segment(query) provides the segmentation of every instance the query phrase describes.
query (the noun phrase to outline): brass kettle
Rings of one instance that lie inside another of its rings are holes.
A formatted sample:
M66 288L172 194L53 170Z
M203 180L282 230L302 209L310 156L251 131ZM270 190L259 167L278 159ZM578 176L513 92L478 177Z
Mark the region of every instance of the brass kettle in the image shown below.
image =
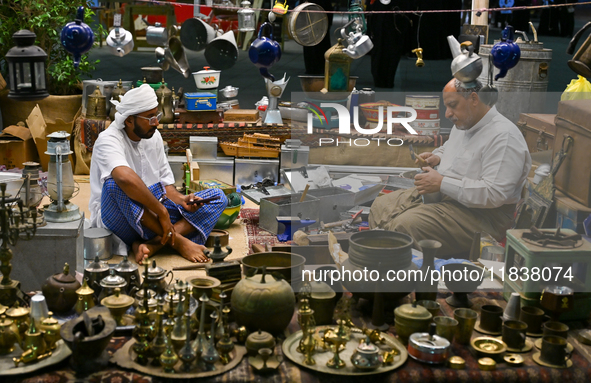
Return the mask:
M99 86L97 86L95 91L86 98L88 98L86 106L86 118L96 120L107 120L106 98L100 91Z
M163 114L160 123L171 123L174 121L173 98L173 94L171 90L167 87L163 78L161 85L156 91L156 95L158 100L158 112Z
M57 314L66 313L72 309L78 299L76 292L81 286L74 276L70 274L70 268L68 263L65 263L62 273L56 274L48 278L42 288L43 295L45 296L49 310Z
M568 66L576 73L587 78L591 78L591 34L581 46L572 59L568 61ZM589 22L575 34L569 44L566 53L569 54L573 54L573 53L578 41L585 31L591 27L591 22Z
M116 87L113 91L111 95L111 100L119 101L120 102L121 101L121 97L126 93L126 91L123 87L121 78ZM116 108L114 105L111 105L109 115L109 119L113 122L115 118Z

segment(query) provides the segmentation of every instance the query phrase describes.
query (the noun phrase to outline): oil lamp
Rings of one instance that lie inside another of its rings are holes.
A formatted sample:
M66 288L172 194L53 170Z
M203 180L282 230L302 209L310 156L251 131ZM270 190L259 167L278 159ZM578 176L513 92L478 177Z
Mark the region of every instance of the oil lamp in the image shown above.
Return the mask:
M24 187L24 191L21 191L21 200L23 201L23 205L27 208L28 218L30 221L33 210L37 212L36 219L36 226L39 227L45 226L46 224L42 210L38 210L39 205L44 196L39 183L40 178L39 174L41 167L39 163L35 162L25 162L23 172L22 174Z
M28 30L20 30L12 35L16 46L10 49L5 56L8 64L10 89L8 96L10 98L23 101L30 101L39 100L49 96L47 89L45 73L45 62L48 56L42 49L35 45L36 34Z
M52 202L45 210L45 217L48 222L69 222L79 220L82 216L77 206L68 200L73 196L75 189L72 167L70 162L68 156L73 153L70 149L69 139L70 135L66 131L53 132L47 136L49 138L47 151L44 153L51 156L48 168L48 192Z
M238 20L239 26L238 28L239 32L250 32L255 30L256 26L256 20L255 11L250 7L251 3L247 0L240 2L243 8L237 11L238 16Z

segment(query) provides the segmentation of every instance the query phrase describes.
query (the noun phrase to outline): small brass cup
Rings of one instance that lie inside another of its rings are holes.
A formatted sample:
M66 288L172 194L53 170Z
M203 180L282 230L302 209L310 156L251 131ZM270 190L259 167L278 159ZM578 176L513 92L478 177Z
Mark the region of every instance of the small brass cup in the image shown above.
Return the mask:
M544 362L553 365L560 366L565 365L567 360L569 356L567 350L567 342L565 338L554 336L544 336L542 339L542 346L541 350L540 359Z
M542 324L544 317L544 311L539 308L531 306L526 306L521 308L520 316L519 320L526 323L528 327L528 332L532 334L538 334L542 332Z
M454 311L454 317L458 322L455 338L456 342L460 344L469 344L478 315L476 311L470 309L464 308L459 308Z
M561 337L567 339L568 336L569 326L565 324L560 322L548 321L543 324L543 336L556 336Z
M455 334L457 330L458 322L456 319L449 317L442 316L438 316L433 318L434 323L436 324L436 334L446 339L451 343L452 343Z
M481 307L480 322L480 328L486 331L496 333L501 332L502 326L502 322L503 308L499 306L493 305L485 305Z
M507 345L511 349L520 349L525 346L526 336L526 332L529 326L524 322L520 321L508 320L503 323L502 328L502 339Z

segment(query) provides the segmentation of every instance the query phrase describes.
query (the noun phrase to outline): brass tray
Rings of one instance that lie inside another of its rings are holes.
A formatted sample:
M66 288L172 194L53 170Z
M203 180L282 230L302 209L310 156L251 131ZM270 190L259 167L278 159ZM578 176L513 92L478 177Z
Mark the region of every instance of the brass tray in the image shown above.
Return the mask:
M394 370L404 364L408 357L408 353L406 349L394 336L382 332L381 335L385 340L385 345L398 350L399 354L395 356L392 364L379 367L375 370L369 371L356 369L350 361L351 356L355 350L361 339L365 339L365 335L358 333L351 333L351 339L346 345L344 350L340 352L340 358L345 361L346 365L343 369L335 369L327 367L326 363L335 355L330 351L314 354L316 365L307 365L303 363L304 355L296 351L302 336L302 331L300 330L287 338L282 345L283 354L293 362L300 366L321 372L335 375L358 376L378 374ZM317 326L316 332L331 328L335 328L335 326Z
M23 352L18 345L13 352L9 354L0 356L0 376L18 375L33 372L45 367L57 364L67 358L71 355L71 351L62 339L56 343L57 348L53 351L51 356L34 363L25 364L21 364L16 368L12 359L14 357L19 358Z
M237 344L231 353L232 359L226 366L219 361L215 364L216 370L212 371L198 371L186 373L184 372L178 372L173 374L165 373L161 367L156 367L149 365L143 366L133 361L135 354L132 350L131 346L135 343L135 339L131 339L111 357L110 362L125 368L129 368L149 375L154 376L172 379L188 379L215 376L226 372L234 368L239 364L246 353L246 348ZM179 361L175 367L176 371L181 366L182 362Z

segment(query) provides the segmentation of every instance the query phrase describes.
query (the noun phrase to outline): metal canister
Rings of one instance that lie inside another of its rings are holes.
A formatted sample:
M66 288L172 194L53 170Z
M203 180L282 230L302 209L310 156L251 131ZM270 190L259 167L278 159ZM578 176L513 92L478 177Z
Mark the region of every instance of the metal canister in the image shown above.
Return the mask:
M446 362L448 358L450 346L450 342L446 339L435 334L436 325L432 323L428 333L415 333L410 336L408 346L408 353L412 358L421 362L432 364L441 364Z
M107 117L106 102L106 98L101 92L98 85L95 90L90 96L89 94L86 107L86 118L90 119L99 120L105 120Z

